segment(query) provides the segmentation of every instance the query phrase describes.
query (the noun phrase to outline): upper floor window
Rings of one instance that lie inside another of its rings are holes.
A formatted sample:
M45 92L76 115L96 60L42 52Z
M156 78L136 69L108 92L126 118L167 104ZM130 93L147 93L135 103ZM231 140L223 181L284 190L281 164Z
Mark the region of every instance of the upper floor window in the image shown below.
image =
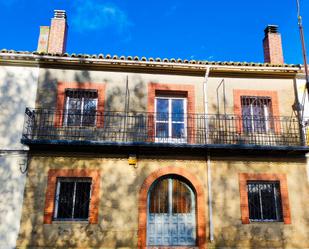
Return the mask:
M89 214L89 209L91 193L91 182L92 184L91 178L84 178L80 177L74 178L69 178L61 177L57 179L57 187L55 200L55 204L54 219L58 220L88 220Z
M249 219L252 221L282 221L283 219L280 190L280 183L276 181L277 182L265 181L248 181L247 184L248 195L249 211Z
M273 130L273 122L271 118L272 116L272 102L270 97L243 96L241 96L241 105L243 125L244 132L267 132Z
M186 130L187 126L186 119L187 99L180 97L169 97L161 96L155 98L155 114L156 112L155 121L155 133L156 141L161 142L186 142L187 135Z
M65 109L64 124L68 126L96 126L96 115L98 100L98 94L97 90L81 89L66 89L65 94Z

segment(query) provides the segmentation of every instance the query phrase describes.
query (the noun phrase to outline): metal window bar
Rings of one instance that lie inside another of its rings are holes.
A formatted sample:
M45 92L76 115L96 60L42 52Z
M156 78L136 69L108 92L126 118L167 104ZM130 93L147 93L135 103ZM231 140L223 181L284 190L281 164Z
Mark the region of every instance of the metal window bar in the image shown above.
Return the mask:
M57 186L55 199L55 203L54 220L87 220L89 216L89 209L91 197L91 178L68 178L59 177L57 180Z
M263 181L248 181L247 186L248 192L249 214L249 219L252 221L282 221L283 217L281 200L280 189L280 183L276 181L277 182Z
M256 132L261 133L270 132L274 131L274 125L272 121L272 106L271 97L245 96L241 96L241 103L243 123L243 127L246 132Z
M190 213L195 211L195 194L187 184L180 180L173 178L164 178L154 183L149 193L149 213L166 213L175 214Z
M97 90L87 89L66 89L65 93L66 95L66 104L64 112L65 114L64 119L64 125L69 126L94 126L96 123L96 115L98 94Z
M156 139L155 129L157 113L109 112L95 112L90 114L100 121L100 126L71 126L59 125L56 121L62 119L64 114L61 111L48 109L33 109L27 108L25 114L25 120L23 134L23 138L27 140L59 140L82 141L114 142L125 143L131 142L144 143L152 143L163 142L177 145L181 143L196 145L202 145L206 144L205 135L206 131L208 132L208 144L241 144L256 145L279 146L302 146L301 134L297 117L278 117L270 116L267 120L273 125L269 127L278 127L272 131L266 132L257 131L248 133L242 126L248 119L235 115L220 115L188 114L184 117L186 125L185 137L176 137L172 139L160 140ZM261 122L261 118L252 116L251 120L256 123ZM206 130L205 123L205 119L207 119L208 129ZM126 126L123 125L124 118L126 118Z

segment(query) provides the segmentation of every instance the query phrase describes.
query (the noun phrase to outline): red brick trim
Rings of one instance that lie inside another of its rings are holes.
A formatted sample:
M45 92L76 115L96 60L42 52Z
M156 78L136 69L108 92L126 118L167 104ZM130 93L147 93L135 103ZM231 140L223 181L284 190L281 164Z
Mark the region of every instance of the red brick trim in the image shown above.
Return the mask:
M256 90L235 89L233 90L234 102L234 114L238 116L240 121L236 123L237 132L241 133L242 131L242 125L241 118L242 114L241 105L241 96L251 96L266 97L270 97L272 102L272 111L273 117L279 117L280 115L279 108L278 95L277 91ZM280 133L280 122L274 122L274 129L276 133Z
M50 169L48 173L48 179L45 199L44 220L44 224L52 224L53 216L55 205L55 197L56 191L57 177L88 177L92 178L92 184L91 199L89 213L89 224L97 224L98 222L99 199L100 179L100 170L92 169Z
M239 173L239 181L240 201L241 215L242 223L244 224L248 224L250 223L249 216L249 208L248 199L247 186L247 182L251 180L264 181L279 181L280 183L280 189L282 205L283 217L284 224L291 224L291 220L288 194L287 183L286 175L284 174L269 174L263 173L257 174Z
M201 249L206 249L206 231L205 202L204 197L203 186L201 182L194 175L190 173L185 169L177 167L170 166L155 171L148 176L144 181L140 190L139 197L139 206L138 241L138 249L144 249L148 246L146 245L147 227L147 197L149 189L155 180L165 175L172 174L180 175L190 181L194 188L196 193L197 205L197 246Z
M188 143L194 143L195 138L194 133L195 135L195 122L193 114L195 113L195 90L194 85L176 84L151 83L148 83L148 113L154 113L155 109L155 98L157 94L162 93L166 94L186 96L187 98L187 113L188 121L187 126L188 128L187 133L188 139ZM154 138L155 131L155 127L154 118L149 118L149 127L148 134L150 138Z
M56 110L55 119L54 117L55 122L54 123L56 127L61 127L63 124L63 118L65 107L65 91L67 88L76 89L93 89L98 91L98 101L97 112L98 114L102 113L103 114L98 117L102 117L101 118L97 120L96 126L98 127L102 127L103 125L104 102L105 100L105 84L99 83L95 83L85 82L81 83L77 82L58 82L57 89L57 99Z

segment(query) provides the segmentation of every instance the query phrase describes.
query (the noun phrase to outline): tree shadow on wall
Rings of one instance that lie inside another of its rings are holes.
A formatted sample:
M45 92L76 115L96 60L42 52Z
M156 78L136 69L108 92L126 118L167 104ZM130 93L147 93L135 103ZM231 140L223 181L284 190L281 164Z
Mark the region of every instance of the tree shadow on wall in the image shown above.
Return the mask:
M308 228L309 220L309 212L307 208L298 213L299 219L303 221L303 225L299 225L292 219L292 225L286 225L281 222L268 222L245 224L241 224L241 218L239 194L238 174L233 161L242 161L248 169L248 172L265 173L265 166L261 170L256 164L256 160L270 166L268 166L270 172L275 166L272 162L293 163L296 159L276 158L269 157L261 159L257 158L251 159L246 158L230 159L229 157L228 162L222 159L222 163L226 165L226 169L215 171L217 175L213 177L212 181L213 203L213 212L215 232L215 241L210 245L215 248L252 248L256 249L265 248L304 248L304 246L308 246L307 239L309 232ZM286 177L293 177L293 180L289 182L288 188L290 197L290 203L291 210L296 210L300 207L306 207L306 198L302 198L300 193L304 193L308 192L308 187L304 182L306 177L296 169L295 174ZM299 195L297 202L292 202L291 195L295 201L295 195ZM221 167L218 162L218 165L213 167ZM306 163L302 159L302 164Z

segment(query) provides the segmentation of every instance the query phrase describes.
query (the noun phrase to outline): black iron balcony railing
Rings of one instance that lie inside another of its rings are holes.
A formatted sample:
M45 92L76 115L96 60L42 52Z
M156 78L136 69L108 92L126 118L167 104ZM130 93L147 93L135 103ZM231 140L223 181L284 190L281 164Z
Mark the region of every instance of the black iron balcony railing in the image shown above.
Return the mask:
M141 143L155 144L166 143L173 145L179 145L183 144L192 145L251 145L274 146L300 146L304 145L304 140L298 119L289 117L272 117L248 116L244 117L233 115L178 114L156 113L93 112L77 110L61 111L42 109L31 109L27 108L25 114L25 121L22 139L23 143L27 144L35 140L80 141L84 141L100 143L132 143L136 144Z

